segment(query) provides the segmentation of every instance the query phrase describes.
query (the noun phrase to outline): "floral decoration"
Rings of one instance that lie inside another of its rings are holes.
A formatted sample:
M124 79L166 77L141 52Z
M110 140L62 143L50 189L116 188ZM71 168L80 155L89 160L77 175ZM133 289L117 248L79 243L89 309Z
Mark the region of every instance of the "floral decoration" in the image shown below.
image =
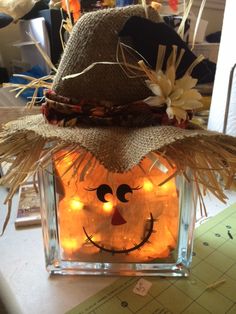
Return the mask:
M166 106L166 112L168 116L171 120L175 118L179 125L182 121L186 121L188 117L187 111L193 111L201 107L202 107L201 99L202 97L200 93L194 88L197 83L197 79L194 79L187 71L181 79L176 79L176 69L179 63L179 61L176 62L176 53L174 48L167 62L167 66L165 71L159 68L155 71L148 67L143 61L139 61L140 66L147 76L149 78L145 81L148 88L153 92L154 96L148 97L143 101L152 107L161 107Z

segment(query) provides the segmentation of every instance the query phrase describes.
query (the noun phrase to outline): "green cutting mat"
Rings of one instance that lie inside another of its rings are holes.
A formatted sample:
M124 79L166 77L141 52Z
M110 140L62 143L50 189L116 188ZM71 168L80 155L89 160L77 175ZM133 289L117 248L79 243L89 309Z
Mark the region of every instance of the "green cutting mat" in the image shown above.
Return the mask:
M147 314L164 314L177 313L202 314L206 313L223 314L223 313L236 314L236 203L196 229L192 268L190 277L186 278L175 278L145 277L152 285L146 296L140 296L134 293L133 289L140 277L127 277L121 278L84 302L68 312L66 314L126 314L130 313ZM216 283L220 283L211 289L208 286Z

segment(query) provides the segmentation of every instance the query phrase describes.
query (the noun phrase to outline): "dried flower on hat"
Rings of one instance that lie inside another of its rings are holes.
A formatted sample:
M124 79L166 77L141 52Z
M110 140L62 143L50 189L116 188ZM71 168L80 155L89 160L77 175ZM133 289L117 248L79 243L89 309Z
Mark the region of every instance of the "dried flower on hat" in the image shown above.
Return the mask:
M140 66L148 77L148 80L145 81L149 89L153 92L154 96L150 96L143 101L152 107L161 107L166 106L166 112L170 120L176 118L179 125L182 121L186 121L188 118L187 110L192 111L201 107L202 107L202 103L200 101L202 97L200 93L194 88L197 83L197 79L192 78L188 72L185 73L184 76L176 80L176 71L179 63L178 59L176 63L176 48L178 47L173 47L172 53L169 57L166 70L162 70L161 61L157 64L157 70L155 71L149 68L143 61L139 61ZM163 49L165 47L161 46L159 47Z

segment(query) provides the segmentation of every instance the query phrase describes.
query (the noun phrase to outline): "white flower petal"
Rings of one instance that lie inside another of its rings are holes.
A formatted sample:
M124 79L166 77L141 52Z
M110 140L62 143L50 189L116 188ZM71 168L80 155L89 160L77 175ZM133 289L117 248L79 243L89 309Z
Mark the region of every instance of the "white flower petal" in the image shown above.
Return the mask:
M196 90L194 89L190 89L192 90L188 90L184 91L184 92L181 98L185 100L192 99L196 100L200 100L202 97L200 93Z
M172 106L176 107L181 108L185 105L185 101L184 100L180 98L181 99L175 100L172 101Z
M196 86L198 80L193 78L189 75L184 75L183 77L177 80L176 80L175 84L177 88L181 88L185 90L187 90L191 89Z
M189 100L185 102L184 105L180 106L184 109L187 110L192 110L197 109L203 107L203 105L200 101L196 100Z
M146 83L148 87L153 93L153 94L157 96L161 96L162 98L163 94L161 88L157 84L153 83L150 81L146 81Z
M181 121L182 120L186 120L187 116L187 115L186 111L180 108L172 107L168 107L170 108L167 108L166 112L169 118L172 119L173 119L174 116L178 122L179 124Z
M168 107L166 110L166 112L168 116L169 119L173 119L174 118L173 107Z
M149 97L145 99L144 98L144 102L148 104L149 106L156 107L160 107L164 105L165 103L165 99L162 97L156 96L153 96Z
M165 102L167 106L167 107L171 107L172 106L172 102L170 98L168 96L165 100Z
M183 94L184 90L180 88L179 88L175 90L171 93L171 95L170 96L173 102L174 99L175 100L179 99Z
M164 97L168 97L172 90L172 88L171 81L165 76L159 76L158 79L158 83L162 91Z
M172 90L175 82L176 72L174 65L173 67L173 65L171 66L168 68L167 68L166 72L166 76L168 80L170 80L172 88Z

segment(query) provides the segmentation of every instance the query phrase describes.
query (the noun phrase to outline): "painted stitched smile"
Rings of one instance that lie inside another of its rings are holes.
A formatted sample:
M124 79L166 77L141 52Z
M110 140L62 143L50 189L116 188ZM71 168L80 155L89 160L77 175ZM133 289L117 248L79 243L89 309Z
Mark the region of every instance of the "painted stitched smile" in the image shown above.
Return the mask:
M138 244L130 248L126 249L118 250L114 249L110 249L98 244L92 240L93 236L89 236L85 228L84 226L83 228L84 232L89 242L93 244L94 246L98 248L102 251L108 252L112 254L126 253L127 254L142 247L149 239L153 231L154 221L154 219L151 212L150 215L150 225L148 231L145 236L143 240Z

